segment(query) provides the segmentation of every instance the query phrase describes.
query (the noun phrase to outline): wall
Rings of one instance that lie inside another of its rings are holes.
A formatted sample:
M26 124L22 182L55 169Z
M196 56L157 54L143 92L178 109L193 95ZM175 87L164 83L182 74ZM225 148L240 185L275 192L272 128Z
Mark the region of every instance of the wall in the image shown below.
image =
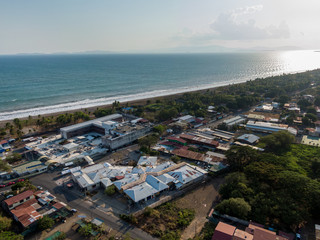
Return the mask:
M151 127L145 127L145 128L129 133L123 136L121 136L114 138L109 139L105 137L102 138L102 141L103 145L107 147L111 150L113 150L119 148L123 146L131 143L141 137L147 134L151 129Z

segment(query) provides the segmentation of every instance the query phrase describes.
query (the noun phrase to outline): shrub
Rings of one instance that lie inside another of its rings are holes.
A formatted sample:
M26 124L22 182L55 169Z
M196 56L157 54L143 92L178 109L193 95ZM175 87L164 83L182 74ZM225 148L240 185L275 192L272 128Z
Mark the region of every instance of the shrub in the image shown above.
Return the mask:
M132 214L128 215L124 214L120 214L120 219L121 219L129 223L133 224L137 224L138 222L137 218L133 215Z
M113 185L109 186L105 189L105 194L108 194L106 195L111 196L115 194L116 190L115 186Z
M55 239L52 240L62 240L66 239L66 233L62 232L61 233L59 236L53 238Z
M44 230L50 228L54 225L54 220L46 215L45 216L39 219L38 222L38 227L40 230Z

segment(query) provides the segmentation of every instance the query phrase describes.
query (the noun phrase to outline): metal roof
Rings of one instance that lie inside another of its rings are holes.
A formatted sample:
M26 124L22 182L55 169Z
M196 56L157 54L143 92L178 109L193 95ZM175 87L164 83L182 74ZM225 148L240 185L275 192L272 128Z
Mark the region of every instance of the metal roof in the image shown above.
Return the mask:
M251 144L252 144L259 140L260 138L257 136L253 134L244 134L237 138L239 140L243 140L250 143Z
M128 189L124 191L134 202L138 202L153 195L158 192L158 191L146 182L144 182L140 184Z
M158 191L161 191L169 188L168 185L167 185L159 179L151 175L148 175L146 179L146 182Z
M77 124L65 127L60 129L60 131L68 132L71 131L81 128L83 128L95 123L109 121L113 119L119 118L123 116L120 114L113 114L111 115L110 115L99 118L92 120Z

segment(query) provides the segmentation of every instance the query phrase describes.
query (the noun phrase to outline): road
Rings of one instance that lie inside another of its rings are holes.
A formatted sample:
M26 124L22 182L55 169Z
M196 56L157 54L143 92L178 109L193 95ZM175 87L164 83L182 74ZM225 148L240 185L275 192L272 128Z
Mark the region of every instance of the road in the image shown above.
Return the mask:
M117 217L110 213L107 213L97 208L94 203L84 199L70 191L62 186L58 186L55 182L57 175L57 171L53 173L46 173L36 176L31 179L32 183L37 186L41 186L45 189L47 189L57 197L57 199L68 204L72 208L74 208L88 217L93 218L98 218L104 221L105 224L115 230L124 234L129 233L132 238L136 239L147 240L156 239L147 233L121 220Z

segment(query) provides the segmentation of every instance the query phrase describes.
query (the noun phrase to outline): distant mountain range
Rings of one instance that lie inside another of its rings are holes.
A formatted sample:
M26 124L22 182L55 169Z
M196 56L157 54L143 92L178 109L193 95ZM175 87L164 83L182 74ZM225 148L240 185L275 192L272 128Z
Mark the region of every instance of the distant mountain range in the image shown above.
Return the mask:
M223 53L242 52L246 52L269 51L280 51L301 50L305 50L301 48L296 46L285 46L277 47L273 48L260 46L251 48L229 48L221 46L213 45L207 46L185 46L170 48L156 49L152 50L140 51L117 51L95 50L88 51L72 52L67 52L45 53L27 53L11 54L14 55L92 55L115 54L143 54L172 53Z

